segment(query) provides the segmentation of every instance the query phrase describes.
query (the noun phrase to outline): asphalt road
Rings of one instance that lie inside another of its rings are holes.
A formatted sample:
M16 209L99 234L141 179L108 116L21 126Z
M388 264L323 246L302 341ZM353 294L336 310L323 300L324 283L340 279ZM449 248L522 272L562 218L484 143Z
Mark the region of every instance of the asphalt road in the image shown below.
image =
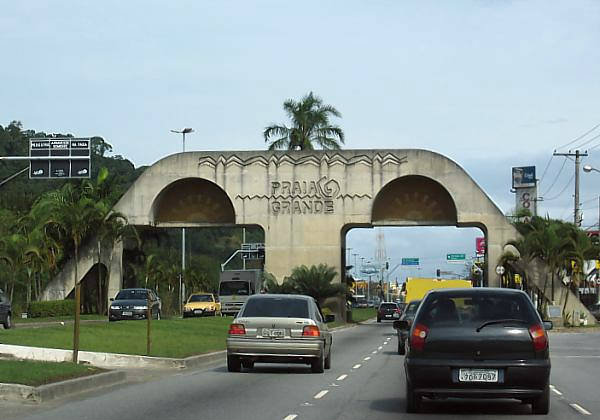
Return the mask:
M529 406L510 400L493 401L469 400L426 401L421 414L405 414L402 357L396 353L396 338L390 323L372 323L334 332L334 354L331 369L322 374L313 374L308 367L301 365L259 365L253 370L240 373L228 373L224 365L214 368L173 373L153 372L142 374L137 382L64 400L45 403L39 406L20 406L0 402L0 418L57 420L72 419L170 419L283 420L364 419L375 420L407 418L432 419L442 416L447 419L462 419L466 414L471 418L499 419L514 415L524 418L571 419L600 418L600 333L574 334L551 334L552 374L551 413L544 417L531 415Z

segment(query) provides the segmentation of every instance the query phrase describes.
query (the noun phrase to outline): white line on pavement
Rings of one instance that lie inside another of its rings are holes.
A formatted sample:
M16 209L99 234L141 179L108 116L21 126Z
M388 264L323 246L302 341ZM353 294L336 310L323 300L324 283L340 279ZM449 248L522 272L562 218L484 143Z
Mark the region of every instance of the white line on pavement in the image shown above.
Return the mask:
M329 391L327 390L322 390L314 396L314 399L320 399L326 395Z
M391 337L387 337L389 338L386 338L386 342L387 341L391 340Z
M376 354L377 352L377 350L376 350L372 352L372 354Z
M582 407L575 403L571 403L570 406L574 409L582 414L586 415L590 415L593 413L591 413Z
M371 359L371 357L369 356L366 357L362 360L367 361Z
M347 378L348 375L346 374L344 374L340 376L335 380L342 381Z
M299 416L296 414L291 414L287 416L282 420L293 420L297 418Z
M389 343L387 341L382 344L385 345Z
M564 395L560 391L556 389L554 385L550 385L550 389L555 393L560 396Z
M361 367L361 364L357 364L352 367L353 369L357 369Z
M378 350L382 350L383 348L384 347L380 346L379 345Z

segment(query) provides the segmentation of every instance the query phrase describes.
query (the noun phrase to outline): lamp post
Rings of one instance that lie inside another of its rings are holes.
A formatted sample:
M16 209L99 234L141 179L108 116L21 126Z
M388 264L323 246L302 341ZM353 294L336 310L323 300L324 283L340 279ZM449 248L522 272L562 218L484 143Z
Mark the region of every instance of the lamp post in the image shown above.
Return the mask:
M182 289L184 272L186 263L185 258L186 241L185 238L185 227L182 228L182 252L181 273L179 281L179 309L182 314L183 297L183 293ZM169 130L172 132L178 134L182 134L182 151L185 152L185 140L186 134L194 132L194 130L188 127L181 130Z

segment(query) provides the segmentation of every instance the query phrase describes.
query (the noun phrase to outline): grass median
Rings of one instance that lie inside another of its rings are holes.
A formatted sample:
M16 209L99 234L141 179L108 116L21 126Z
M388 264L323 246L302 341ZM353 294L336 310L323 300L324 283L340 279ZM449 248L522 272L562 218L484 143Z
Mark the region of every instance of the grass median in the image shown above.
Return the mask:
M98 368L66 362L60 363L12 360L0 360L0 383L6 383L19 384L31 386L38 386L59 381L90 375L102 372L104 371Z
M225 349L225 341L232 318L207 317L205 318L171 319L163 319L159 321L152 321L152 343L151 356L181 358ZM80 343L80 350L87 351L140 355L146 355L146 321L121 321L117 322L81 324ZM73 330L71 325L31 329L15 329L0 331L0 343L28 346L64 349L72 349Z

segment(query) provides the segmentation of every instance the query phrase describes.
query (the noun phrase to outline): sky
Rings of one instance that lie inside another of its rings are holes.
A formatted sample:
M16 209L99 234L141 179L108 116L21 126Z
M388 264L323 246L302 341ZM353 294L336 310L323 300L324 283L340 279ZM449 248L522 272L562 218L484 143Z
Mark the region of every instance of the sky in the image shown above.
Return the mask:
M421 148L443 153L463 167L505 213L514 208L515 197L511 192L511 167L536 165L540 186L539 214L569 220L573 218L574 162L551 155L580 147L590 153L581 163L600 167L600 127L577 139L600 123L600 2L596 1L382 1L169 1L117 1L87 2L42 0L34 2L4 2L0 19L0 49L3 59L0 68L0 125L19 119L26 129L79 136L101 136L113 146L113 152L131 160L136 166L147 165L181 150L181 137L169 131L191 126L196 131L187 137L186 150L264 150L263 130L268 124L288 122L281 105L288 98L298 99L311 91L343 113L337 122L346 133L346 149ZM581 198L585 227L597 224L600 172L581 173ZM427 229L385 233L388 254L403 255L402 245L419 239ZM437 229L438 242L454 241L472 252L477 232ZM367 257L374 255L375 232L359 233L356 248Z

